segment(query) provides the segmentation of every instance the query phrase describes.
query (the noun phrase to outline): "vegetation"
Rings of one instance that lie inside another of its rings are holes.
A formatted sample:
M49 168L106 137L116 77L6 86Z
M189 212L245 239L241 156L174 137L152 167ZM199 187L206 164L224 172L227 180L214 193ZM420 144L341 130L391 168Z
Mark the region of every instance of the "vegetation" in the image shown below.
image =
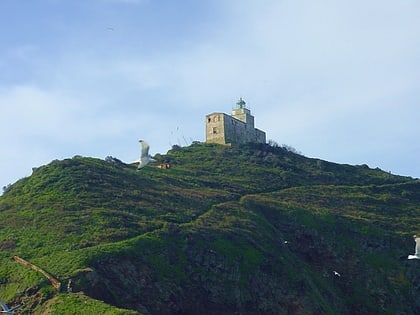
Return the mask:
M155 160L171 164L169 169L159 169L150 165L140 171L110 156L104 160L77 156L36 168L31 176L8 186L0 200L0 299L10 304L24 303L24 314L292 314L419 314L420 306L416 301L420 276L417 261L406 261L406 256L414 250L413 234L420 232L420 180L396 175L366 166L342 165L302 156L288 146L253 144L230 147L196 142L187 147L175 147L164 155L156 155ZM44 269L62 282L61 293L56 292L43 276L16 263L12 258L15 254ZM341 277L334 276L334 269L340 273ZM69 279L71 290L67 292Z

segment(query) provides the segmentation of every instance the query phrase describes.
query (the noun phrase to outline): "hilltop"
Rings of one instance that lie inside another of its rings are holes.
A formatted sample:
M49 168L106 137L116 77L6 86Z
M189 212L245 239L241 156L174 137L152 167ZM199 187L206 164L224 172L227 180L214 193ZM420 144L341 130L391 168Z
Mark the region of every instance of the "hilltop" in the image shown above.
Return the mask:
M57 160L33 170L33 174L12 184L0 198L0 299L10 304L24 303L23 311L27 314L262 314L420 314L420 303L416 297L420 292L419 262L405 260L414 250L413 236L420 226L420 180L399 176L363 165L344 165L305 157L281 147L259 144L231 146L195 143L188 147L174 147L164 155L155 155L159 163L169 163L170 169L160 169L150 165L140 171L112 157L104 160L77 156L70 159ZM15 254L44 269L62 283L61 289L58 293L44 276L12 260ZM70 279L72 291L68 294L66 287Z

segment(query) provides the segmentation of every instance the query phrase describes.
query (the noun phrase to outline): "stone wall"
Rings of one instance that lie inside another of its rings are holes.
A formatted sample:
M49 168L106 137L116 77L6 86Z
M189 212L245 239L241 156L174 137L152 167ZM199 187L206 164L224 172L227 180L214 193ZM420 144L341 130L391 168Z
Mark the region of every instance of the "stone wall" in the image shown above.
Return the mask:
M206 142L211 143L213 143L226 144L225 135L225 124L224 122L226 117L228 117L226 114L222 113L213 113L206 116Z
M206 143L233 144L240 144L252 142L257 143L266 143L266 133L258 129L254 128L254 119L248 112L241 116L244 118L240 120L223 113L213 113L206 116Z

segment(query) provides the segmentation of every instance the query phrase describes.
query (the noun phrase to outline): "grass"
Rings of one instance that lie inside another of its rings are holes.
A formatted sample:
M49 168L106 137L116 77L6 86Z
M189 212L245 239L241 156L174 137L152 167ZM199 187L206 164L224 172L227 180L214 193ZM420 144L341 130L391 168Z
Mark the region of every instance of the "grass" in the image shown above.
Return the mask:
M141 313L135 311L120 309L109 305L103 302L96 300L90 298L80 293L74 294L60 294L53 298L45 308L44 313L47 309L50 315L95 315L99 314L110 315L141 315Z
M409 305L400 301L411 301L410 280L396 259L413 246L410 235L416 233L420 222L420 181L395 175L365 166L342 165L305 157L282 148L264 145L222 146L196 143L188 147L173 149L158 159L172 164L170 169L162 170L149 166L141 170L111 158L103 160L78 156L38 167L30 177L19 180L0 197L0 300L13 301L28 288L38 286L46 298L38 309L47 308L54 314L72 314L71 310L81 308L88 315L97 309L104 314L139 314L115 308L82 294L50 294L48 282L36 273L12 261L13 255L18 255L38 265L64 282L71 278L77 278L84 291L95 293L94 282L104 283L120 297L125 307L133 309L134 290L140 291L162 304L195 305L189 300L206 303L206 292L221 305L266 305L275 297L260 296L256 288L262 285L257 278L273 279L267 287L275 293L290 289L289 304L294 300L310 300L326 312L331 312L335 303L344 303L344 308L351 309L353 302L372 304L385 297L394 305ZM341 266L355 273L346 285L318 275L326 274L337 266ZM131 273L125 279L113 279L124 288L113 287L106 274L116 276L122 266L130 266ZM369 276L382 288L380 297L368 283ZM138 276L155 280L140 285ZM151 301L142 301L152 310L158 304ZM398 297L392 297L393 292L401 287L405 288ZM227 287L236 292L222 297ZM155 293L164 290L162 297ZM369 291L376 298L369 298ZM125 300L123 290L128 292Z

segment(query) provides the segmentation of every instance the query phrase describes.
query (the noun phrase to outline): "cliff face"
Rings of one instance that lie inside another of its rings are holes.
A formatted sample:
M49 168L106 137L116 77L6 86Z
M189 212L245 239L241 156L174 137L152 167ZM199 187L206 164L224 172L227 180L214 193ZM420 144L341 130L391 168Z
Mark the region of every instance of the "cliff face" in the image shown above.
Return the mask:
M414 251L413 235L420 225L420 181L395 175L365 166L340 165L297 155L284 149L265 145L254 145L235 147L195 144L186 148L175 148L157 159L171 164L171 169L161 170L150 166L140 171L113 158L102 160L78 157L62 161L55 161L34 171L33 175L14 184L0 199L0 218L6 227L0 231L1 258L0 279L0 298L8 302L27 301L25 309L34 314L74 314L76 308L83 314L89 314L89 310L109 307L103 314L416 314L420 314L420 305L415 301L420 291L419 261L407 261L406 256ZM62 282L62 292L57 294L45 280L11 261L12 255L18 255L42 267ZM71 278L71 292L66 292L66 285Z

